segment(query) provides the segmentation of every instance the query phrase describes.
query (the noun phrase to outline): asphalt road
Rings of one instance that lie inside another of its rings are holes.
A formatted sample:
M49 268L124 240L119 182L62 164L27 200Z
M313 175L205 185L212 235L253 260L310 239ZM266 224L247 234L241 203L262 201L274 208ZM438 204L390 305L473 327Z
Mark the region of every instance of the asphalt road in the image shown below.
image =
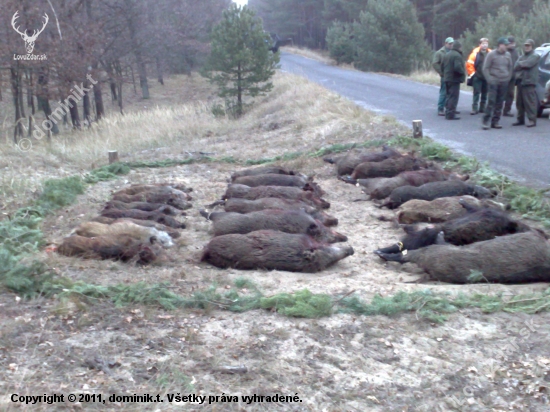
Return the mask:
M405 125L412 128L412 120L423 120L424 134L460 153L488 162L492 168L523 184L539 188L550 188L550 122L547 115L543 118L539 119L535 128L511 127L516 117L502 117L501 122L503 129L481 130L481 115L471 116L472 93L461 91L458 107L461 119L457 121L449 121L437 115L438 87L419 83L389 76L343 69L300 56L282 52L281 65L283 71L303 76L353 101L357 104L376 113L392 115ZM512 111L515 115L515 106Z

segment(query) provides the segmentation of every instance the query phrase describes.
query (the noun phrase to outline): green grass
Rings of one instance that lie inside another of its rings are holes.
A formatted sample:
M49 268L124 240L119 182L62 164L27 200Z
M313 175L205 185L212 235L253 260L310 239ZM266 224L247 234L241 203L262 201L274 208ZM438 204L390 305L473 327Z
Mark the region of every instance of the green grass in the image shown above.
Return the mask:
M550 288L543 292L515 296L511 299L506 299L503 295L465 294L436 293L428 289L414 292L399 292L392 296L384 297L376 294L369 303L356 296L349 296L342 298L325 294L315 294L306 289L300 290L293 293L279 293L272 296L264 296L252 281L241 278L235 280L233 288L219 293L216 284L185 297L171 292L167 284L152 284L140 283L109 286L92 285L79 282L71 285L66 282L51 288L50 293L57 292L60 299L82 299L91 304L98 301L107 300L118 306L137 304L159 307L168 310L179 308L192 308L206 311L217 310L224 310L237 313L260 309L273 311L285 316L304 318L320 318L342 313L366 316L375 316L379 315L394 317L406 313L414 313L418 319L436 323L442 323L447 320L449 315L463 309L479 309L485 313L505 312L514 313L521 312L531 314L550 311Z

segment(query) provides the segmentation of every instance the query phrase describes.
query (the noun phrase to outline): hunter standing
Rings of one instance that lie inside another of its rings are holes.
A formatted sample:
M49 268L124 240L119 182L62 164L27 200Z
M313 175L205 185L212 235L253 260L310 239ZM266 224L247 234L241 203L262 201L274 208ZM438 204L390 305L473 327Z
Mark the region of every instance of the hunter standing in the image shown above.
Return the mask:
M445 118L448 120L459 120L460 118L456 116L456 110L458 103L460 92L460 84L465 82L466 75L465 64L462 52L462 47L460 41L454 41L453 46L451 51L445 55L442 64L443 77L445 82L446 92L446 107Z
M507 51L508 39L504 37L498 39L498 47L486 56L483 67L483 73L488 83L488 101L483 118L482 126L485 131L490 128L501 129L502 127L499 123L502 112L503 104L505 99L512 73L513 68L511 54ZM489 127L489 120L491 123Z
M451 37L448 37L445 41L445 45L434 54L432 65L433 67L440 76L440 89L438 103L438 115L443 116L445 115L446 91L445 82L443 78L442 63L445 56L451 49L455 40Z
M516 81L515 73L513 72L508 88L505 100L503 116L509 117L513 117L511 110L514 99L515 86L516 84L515 79ZM511 54L512 62L513 68L519 57L518 52L516 48L516 41L514 36L509 36L508 39L509 44L507 46L507 51Z
M473 93L473 101L471 115L475 115L480 112L484 112L487 99L488 85L483 73L483 63L486 56L491 50L488 48L489 44L487 38L481 38L479 42L479 46L473 49L466 63L467 76L472 79Z
M532 127L536 126L537 112L537 94L535 89L538 82L538 67L540 56L534 52L535 42L531 39L527 39L524 45L524 53L517 61L514 66L514 70L516 81L517 90L516 95L517 121L513 124L514 126L525 125L525 115L527 115L528 121L527 127Z

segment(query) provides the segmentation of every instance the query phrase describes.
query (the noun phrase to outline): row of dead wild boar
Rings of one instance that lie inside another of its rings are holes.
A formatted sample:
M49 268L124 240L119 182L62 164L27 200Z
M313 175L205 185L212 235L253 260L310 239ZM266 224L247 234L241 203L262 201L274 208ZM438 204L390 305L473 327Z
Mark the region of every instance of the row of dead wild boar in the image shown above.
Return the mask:
M190 202L193 198L188 194L193 190L182 185L160 184L140 184L128 187L114 193L111 200L106 203L100 215L87 222L81 224L57 246L57 252L66 256L74 256L91 259L112 259L127 262L132 261L138 264L147 264L155 261L162 248L168 248L173 246L173 240L182 236L178 230L185 228L185 224L180 221L175 217L186 215L185 210L193 207Z
M347 237L329 228L338 224L338 220L325 212L331 205L322 198L324 192L312 179L281 167L257 167L236 172L231 177L231 182L221 200L208 207L212 208L223 205L225 211L211 211L201 210L200 214L212 222L214 238L206 245L201 259L221 268L282 270L304 272L317 272L354 253L353 247L336 245L334 243L347 241Z
M381 216L381 220L396 221L405 231L404 237L395 244L375 251L378 256L387 261L415 263L425 271L430 279L453 283L487 282L518 283L550 280L550 244L545 233L511 217L507 211L510 207L491 200L495 193L481 186L466 182L468 178L444 170L435 164L412 154L402 154L393 148L385 147L379 152L350 152L344 155L327 157L325 161L336 165L339 178L345 182L357 185L381 208L397 209L396 217L389 218Z

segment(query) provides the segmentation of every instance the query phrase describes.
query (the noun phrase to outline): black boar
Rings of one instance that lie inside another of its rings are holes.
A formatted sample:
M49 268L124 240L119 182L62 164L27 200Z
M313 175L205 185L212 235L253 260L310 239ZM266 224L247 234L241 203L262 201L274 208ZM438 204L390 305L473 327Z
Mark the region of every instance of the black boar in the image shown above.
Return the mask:
M201 260L221 268L251 269L281 270L312 273L320 271L354 253L353 248L346 246L338 246L319 243L308 235L300 234L291 234L270 230L264 230L244 234L231 234L213 238L205 248Z

